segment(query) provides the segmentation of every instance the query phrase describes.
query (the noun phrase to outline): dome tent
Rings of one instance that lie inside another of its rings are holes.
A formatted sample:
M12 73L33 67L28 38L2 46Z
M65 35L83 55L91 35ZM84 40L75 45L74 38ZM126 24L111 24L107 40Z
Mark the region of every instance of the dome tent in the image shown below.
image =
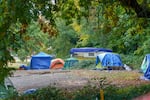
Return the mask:
M72 58L67 58L65 61L64 67L65 69L70 68L79 62L79 60L75 58L71 57Z
M141 71L145 74L140 78L146 80L150 80L150 54L147 54L144 59L141 66Z
M50 62L53 58L54 57L50 55L43 52L38 53L37 55L33 55L31 59L30 65L30 69L49 69L50 63Z
M147 54L144 58L142 63L141 66L141 72L145 73L150 63L150 54Z
M96 58L96 68L98 69L102 68L106 68L110 67L110 68L114 67L118 68L120 68L118 67L123 68L123 65L120 55L116 53L101 53L103 54L99 54Z
M56 59L51 60L51 63L49 68L52 69L62 69L64 66L64 60L60 58L56 58Z

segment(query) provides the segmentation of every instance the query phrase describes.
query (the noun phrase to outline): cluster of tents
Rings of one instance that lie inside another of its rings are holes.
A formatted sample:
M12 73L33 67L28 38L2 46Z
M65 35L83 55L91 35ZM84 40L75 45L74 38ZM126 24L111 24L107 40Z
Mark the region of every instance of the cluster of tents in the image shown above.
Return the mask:
M64 60L60 58L55 58L51 55L47 54L43 52L41 52L36 55L33 55L30 62L30 66L20 66L20 68L27 69L58 69L69 68L73 66L74 65L80 61L76 58L74 58L72 57L65 60ZM114 53L110 52L106 52L108 53L103 53L99 54L96 58L96 69L103 69L107 67L114 68L121 68L125 65L122 63L121 56L120 58L119 54Z
M31 58L30 65L28 66L22 65L21 64L20 69L30 70L29 69L35 70L44 69L61 69L73 66L76 62L77 62L79 61L75 58L69 58L64 61L63 59L59 58L55 58L51 55L47 54L43 52L38 53L37 55L33 55Z
M47 54L43 52L38 53L40 54L34 55L33 55L30 62L30 66L22 66L19 68L30 69L63 69L72 67L74 65L80 61L76 58L74 58L72 57L65 60L64 60L60 58L55 58L51 55ZM111 52L100 53L96 58L96 61L95 66L96 64L96 69L101 69L99 70L108 69L110 70L115 69L120 69L131 70L131 68L125 64L124 65L119 54ZM141 66L141 72L144 73L144 79L146 79L150 80L150 54L147 54L144 59Z

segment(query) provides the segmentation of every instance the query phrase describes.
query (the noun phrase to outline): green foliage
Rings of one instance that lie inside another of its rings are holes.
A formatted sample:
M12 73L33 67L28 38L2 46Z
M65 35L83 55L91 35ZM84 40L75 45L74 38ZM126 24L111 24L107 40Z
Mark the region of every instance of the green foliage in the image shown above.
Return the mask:
M98 90L96 87L92 87L91 85L88 85L84 87L75 92L74 95L75 95L73 99L71 100L95 100L97 96Z
M52 6L50 4L49 0L44 0L44 2L41 0L36 1L34 0L12 0L1 0L0 3L0 40L0 52L1 50L0 57L0 81L3 81L4 78L2 77L5 77L3 73L3 68L7 67L7 63L12 60L11 51L13 50L17 50L22 46L20 46L23 42L22 43L23 39L22 36L24 36L26 31L26 28L28 24L31 20L35 20L38 18L39 12L40 12L50 19L52 19L52 14L50 14L52 10L50 10ZM7 71L5 75L7 76L8 73ZM20 25L17 24L19 23ZM52 20L51 21L52 23Z
M15 51L20 50L18 53L23 61L26 55L31 55L34 51L37 52L40 50L46 51L47 46L52 46L53 51L59 57L65 57L69 55L70 48L75 47L83 47L87 46L92 47L100 47L109 48L116 52L123 54L130 55L137 55L142 56L148 53L150 49L149 44L150 20L147 18L139 18L137 12L133 9L125 7L117 0L104 0L96 1L98 0L93 1L87 0L55 0L58 1L54 4L48 0L1 0L0 3L0 62L0 66L2 69L6 66L8 62L12 60L11 52L15 50ZM53 28L56 27L58 34L56 37L49 37L42 34L37 24L33 23L30 25L31 20L35 22L40 14L45 17L49 21ZM142 0L137 0L141 7L145 7L149 9L150 2ZM47 42L47 38L50 38L49 42ZM73 26L74 22L77 25ZM34 40L30 40L34 37ZM131 64L133 60L131 58Z
M41 89L36 92L32 94L19 96L18 98L16 95L16 97L9 99L12 100L30 100L95 100L97 98L99 100L100 100L99 87L94 87L90 85L88 85L84 87L76 90L77 91L71 91L62 89L58 89L53 87L49 87ZM147 83L147 85L134 86L124 87L119 87L110 85L104 89L104 99L107 100L130 100L144 94L148 93L150 91L150 87Z
M80 61L78 61L80 62L76 64L71 68L74 69L90 69L95 68L95 60L82 60Z
M148 85L143 85L139 86L135 86L125 87L123 88L111 86L105 89L105 99L108 100L130 100L141 95L145 94L149 92L150 86Z
M76 43L78 39L76 32L74 31L70 25L67 25L65 20L61 19L57 19L56 22L56 27L58 31L58 35L55 37L54 36L51 42L53 43L51 43L53 50L54 48L54 53L55 53L57 57L67 57L68 54L69 56L69 50L76 45Z
M140 69L142 62L145 56L145 55L140 56L138 55L131 54L127 55L121 54L122 61L123 63L128 65L129 66L134 69Z
M17 51L18 57L22 60L26 60L24 59L28 56L31 56L32 54L37 53L41 51L45 51L46 53L48 47L49 37L47 33L43 33L40 29L40 28L37 22L33 22L27 27L27 31L26 33L23 37L23 42L25 43L22 43L21 48Z

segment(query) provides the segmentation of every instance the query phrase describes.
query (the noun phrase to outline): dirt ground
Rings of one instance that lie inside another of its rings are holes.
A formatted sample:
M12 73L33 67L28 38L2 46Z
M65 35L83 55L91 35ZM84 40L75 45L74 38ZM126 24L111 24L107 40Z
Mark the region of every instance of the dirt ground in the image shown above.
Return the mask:
M134 85L132 86L143 84L149 84L150 82L150 81L141 80L140 77L144 74L137 72L139 71L114 71L116 70L111 71L107 71L89 70L18 70L14 72L14 73L10 78L12 82L18 91L19 92L21 93L26 90L31 89L36 89L46 87L52 85L50 86L55 86L61 88L75 89L78 88L85 86L87 84L95 84L95 81L93 81L90 79L97 78L95 79L106 77L106 81L111 84L116 85L120 87L129 86Z

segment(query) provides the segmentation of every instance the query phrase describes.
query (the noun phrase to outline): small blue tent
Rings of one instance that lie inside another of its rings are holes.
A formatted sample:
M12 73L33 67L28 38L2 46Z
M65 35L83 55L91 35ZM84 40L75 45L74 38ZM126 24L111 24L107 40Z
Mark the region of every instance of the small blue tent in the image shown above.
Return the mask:
M38 53L40 54L34 55L32 56L30 64L30 69L49 69L50 65L50 63L53 57L52 56L47 54L43 52Z
M150 54L147 54L144 59L141 66L141 70L144 74L144 79L149 80L150 80Z
M96 58L96 62L97 68L108 67L123 67L123 65L120 55L115 53L101 53L103 54L99 54Z
M144 74L145 73L150 63L150 54L147 54L144 58L144 59L141 66L141 70Z

